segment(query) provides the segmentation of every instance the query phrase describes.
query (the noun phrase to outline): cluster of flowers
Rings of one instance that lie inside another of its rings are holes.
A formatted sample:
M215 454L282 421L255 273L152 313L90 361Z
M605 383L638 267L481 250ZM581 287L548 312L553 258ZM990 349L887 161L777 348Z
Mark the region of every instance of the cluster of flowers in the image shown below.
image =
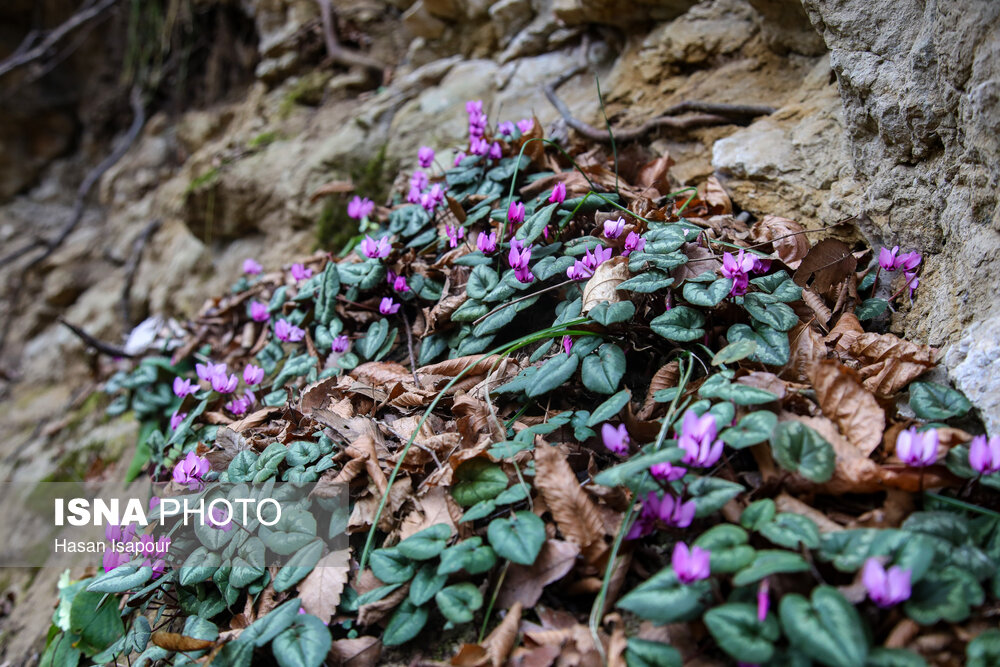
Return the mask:
M163 575L166 569L166 560L159 555L165 554L169 551L171 539L167 534L156 538L149 534L137 535L137 528L135 524L122 525L110 524L105 529L106 538L113 548L108 549L104 552L102 563L104 570L108 572L131 562L134 556L138 554L149 555L141 561L140 566L151 567L154 579L158 578ZM150 509L154 508L160 500L154 496L150 503ZM123 545L132 545L127 548Z
M407 196L407 201L413 204L420 204L429 214L433 214L436 208L445 203L445 188L436 183L430 186L429 178L426 173L417 169L412 175L410 183L411 187ZM421 166L429 167L434 158L434 151L427 147L422 147L420 151L421 157L420 162ZM429 158L425 166L424 151L429 151Z
M935 464L938 458L939 434L935 428L929 428L921 432L913 426L898 434L895 448L897 457L904 463L913 467L925 467ZM988 438L984 435L974 436L969 445L968 460L970 467L980 475L990 475L1000 472L1000 435Z
M723 253L723 264L721 270L723 276L733 280L730 296L741 296L747 293L750 273L766 273L770 268L771 261L764 259L740 249L737 255L727 252Z
M911 299L915 290L919 285L920 281L916 274L916 270L922 260L922 256L915 251L899 254L899 246L895 246L890 250L884 247L879 251L878 262L880 269L892 272L898 269L903 269L905 282L904 288L909 288L909 295Z
M206 383L213 390L221 394L232 394L239 386L239 378L235 373L229 374L227 365L223 363L216 364L208 362L196 364L196 373L200 381ZM242 376L247 389L243 395L234 398L225 405L226 409L236 416L246 413L256 400L254 394L249 388L258 384L264 379L264 369L249 363L243 370ZM173 382L173 392L177 397L182 398L195 393L200 389L200 385L187 378L176 377ZM172 430L176 430L186 417L187 413L174 412L169 424Z

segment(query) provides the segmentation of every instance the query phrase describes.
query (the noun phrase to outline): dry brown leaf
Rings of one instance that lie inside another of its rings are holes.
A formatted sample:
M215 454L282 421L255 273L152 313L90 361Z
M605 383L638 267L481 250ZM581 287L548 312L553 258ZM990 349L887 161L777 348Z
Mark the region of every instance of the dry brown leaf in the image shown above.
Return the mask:
M828 238L819 242L809 250L793 276L794 283L806 288L812 278L812 288L820 294L824 294L833 286L842 283L844 279L853 273L856 267L857 261L848 245L842 241L832 238Z
M866 457L870 456L882 442L882 435L885 428L885 414L873 395L863 387L861 379L856 372L835 360L824 360L813 365L809 372L810 381L815 389L818 401L824 415L836 423L841 433Z
M635 181L636 184L645 188L655 188L661 196L671 192L668 173L670 168L674 163L673 159L666 152L664 155L643 165L636 176Z
M328 664L344 667L373 667L378 664L381 653L381 642L378 638L371 636L362 636L354 639L342 639L333 641L328 659L334 661Z
M579 547L571 542L551 539L546 541L533 565L527 566L516 564L509 566L498 602L500 607L512 607L519 604L529 608L534 607L542 594L544 587L566 576L573 568L580 553Z
M351 180L333 180L322 185L310 196L310 202L315 202L324 196L334 194L342 194L352 192L355 187Z
M409 593L410 583L407 582L384 598L362 606L358 609L358 623L363 626L368 626L378 622L384 618L407 598Z
M728 194L715 175L709 177L707 181L704 185L704 193L702 199L711 207L713 214L729 214L733 212L732 202Z
M637 417L642 420L648 420L656 406L654 395L658 391L676 386L679 376L679 366L676 360L663 365L651 378L650 383L645 399Z
M205 650L214 646L216 642L212 640L197 639L177 633L162 631L157 631L152 634L151 639L156 646L171 651L183 652Z
M802 300L806 303L816 316L817 320L821 322L824 326L828 324L831 318L833 313L826 305L822 297L809 288L802 288Z
M619 256L604 262L596 269L593 276L588 280L583 289L582 302L582 314L586 314L595 306L602 302L616 303L623 300L621 293L616 289L620 284L629 278L628 263L628 258Z
M836 324L829 334L824 338L824 342L828 345L833 345L836 353L845 359L852 344L864 331L856 315L852 312L846 312L841 315Z
M863 364L858 373L864 380L865 387L879 396L891 396L936 364L939 353L933 348L901 339L891 334L864 333L856 337L849 347L849 354Z
M535 449L536 474L534 484L546 502L562 534L569 540L584 548L604 539L604 525L595 503L581 487L562 450L554 446L543 446Z
M503 620L487 637L483 643L493 667L499 667L505 663L516 641L522 612L522 604L514 603L505 615Z
M735 380L737 383L762 389L771 393L777 396L777 400L783 399L787 394L788 383L781 379L776 375L772 373L763 371L753 371L743 376L739 377Z
M774 499L776 508L780 512L799 514L813 520L816 524L820 533L828 533L844 530L845 527L830 519L827 515L794 497L782 492L779 496Z
M477 644L473 644L465 643L460 646L458 653L451 658L450 664L456 667L482 667L490 663L489 657L485 648Z
M814 329L807 323L799 323L789 332L790 350L790 362L782 369L781 376L792 381L801 382L808 381L808 372L813 365L827 357L827 348L824 343L822 335Z
M396 362L377 361L375 362L367 362L359 365L350 371L349 375L363 385L379 387L397 382L412 381L412 375L406 367Z
M449 503L450 495L443 487L430 487L422 494L413 500L418 509L412 512L402 521L399 531L399 537L400 541L434 525L442 523L449 525L453 535L457 530L457 525L451 512Z
M798 262L804 258L809 250L809 243L800 224L792 220L774 215L767 215L753 226L750 231L752 240L757 243L771 242L775 252L785 264L794 269L798 267Z
M834 474L831 480L820 486L825 492L833 494L856 493L872 493L882 489L882 475L880 467L872 460L862 455L858 448L850 443L840 432L834 422L825 417L806 417L782 411L779 415L779 421L799 421L819 433L833 447L836 457ZM816 485L810 482L803 485L808 489L815 489Z
M429 375L435 375L445 377L449 380L465 370L467 366L472 365L472 367L464 376L484 375L490 371L494 365L503 358L499 355L471 355L447 360L419 368L417 371L420 376Z
M350 568L349 563L350 553L348 548L331 552L319 560L314 568L298 585L299 595L302 605L306 612L319 618L325 623L329 623L339 603L344 587L348 580Z
M688 258L688 262L672 270L671 275L675 280L674 287L679 287L684 281L698 276L707 271L712 272L718 272L722 265L721 261L708 249L696 243L684 243L680 249Z

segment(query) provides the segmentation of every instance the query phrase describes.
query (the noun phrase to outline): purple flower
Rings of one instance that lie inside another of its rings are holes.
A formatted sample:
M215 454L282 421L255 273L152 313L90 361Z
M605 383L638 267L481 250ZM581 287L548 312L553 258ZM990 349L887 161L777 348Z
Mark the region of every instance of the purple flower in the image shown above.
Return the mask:
M122 526L123 525L109 523L106 527L105 531L106 539L111 542L130 542L134 539L137 532L137 525L132 523Z
M243 374L243 380L246 385L251 386L258 384L263 380L265 374L263 368L256 366L252 364L248 364L245 368Z
M616 220L606 220L603 224L603 232L605 237L609 239L615 239L619 237L623 231L626 223L624 217L620 217Z
M534 128L534 118L524 118L517 122L517 127L523 135L529 132Z
M489 150L489 154L490 159L497 160L501 159L503 155L501 146L498 142L494 142L491 146Z
M407 201L412 204L420 204L422 197L422 193L420 188L412 185L407 195Z
M464 238L465 234L464 228L458 225L454 226L448 225L446 227L446 233L449 240L449 246L453 248L457 247L460 240Z
M190 489L195 489L200 488L202 479L206 473L208 473L211 467L209 461L205 458L199 456L192 451L187 454L185 458L181 460L175 465L172 475L173 481Z
M628 454L630 439L628 432L624 424L621 424L616 427L606 422L602 427L601 432L603 443L606 448L618 455L623 456Z
M514 273L517 280L522 283L528 284L534 281L535 277L527 266L514 268Z
M187 416L188 413L182 413L176 412L171 416L170 423L170 428L172 431L177 429Z
M486 155L489 151L489 143L484 139L480 137L473 137L470 141L470 145L469 152L474 155ZM471 127L470 132L471 134Z
M564 335L562 339L562 346L566 354L570 356L573 345L572 338L568 335Z
M252 258L248 258L244 260L242 269L244 274L252 275L256 275L262 273L262 266L256 261Z
M599 243L594 250L586 249L582 262L587 268L593 271L601 264L611 258L613 251L611 248L605 248Z
M465 107L467 114L472 115L476 113L482 113L483 105L482 100L471 100L467 101Z
M969 464L978 474L989 475L1000 471L1000 435L994 436L988 439L984 434L973 438L969 448Z
M515 128L514 123L509 121L499 123L498 128L498 132L503 135L507 136L512 135Z
M904 272L904 276L907 282L906 285L909 289L909 297L912 301L913 294L915 290L919 285L920 281L915 272L910 272L906 271L908 272Z
M518 239L512 239L508 256L509 265L513 269L527 269L529 263L531 258L532 249L532 245L524 246Z
M684 528L690 525L693 520L696 510L696 505L694 499L682 504L680 499L668 494L661 499L656 492L649 492L643 502L642 510L638 519L630 530L626 538L630 540L639 538L652 533L658 522L674 527Z
M312 269L306 268L303 264L297 263L292 265L290 272L290 274L294 281L299 282L307 279L311 277L313 273Z
M102 564L105 572L109 572L122 565L127 564L130 560L130 554L114 551L109 549L105 551L102 560Z
M369 216L373 212L375 205L373 201L367 198L363 198L356 196L348 203L348 214L351 218L360 220Z
M305 337L305 331L284 319L279 319L275 325L274 331L277 338L284 342L299 342Z
M716 439L717 429L714 417L708 413L699 418L693 410L689 410L685 413L682 423L681 431L679 435L678 444L686 452L681 462L696 467L709 467L715 464L721 456L723 448L723 442Z
M421 195L420 200L420 204L429 214L433 214L437 204L429 192Z
M673 550L671 561L675 574L682 584L688 584L708 578L710 574L710 552L697 546L690 549L684 542L677 542Z
M627 235L622 255L627 257L631 252L636 251L641 252L644 248L646 243L645 239L633 231Z
M224 373L218 373L212 377L211 381L212 387L217 393L232 393L236 388L238 386L239 380L236 374L233 374L228 376Z
M418 151L418 161L421 167L428 168L433 164L435 153L433 149L423 145Z
M387 315L395 314L400 309L400 304L396 303L391 297L382 297L379 307L380 314Z
M895 267L904 269L904 272L911 272L922 262L922 257L917 251L912 251L898 256L895 262Z
M559 182L554 187L548 199L549 203L564 203L566 196L566 186L564 182Z
M594 271L583 262L579 260L576 260L573 265L567 269L567 275L570 280L581 280L588 279L593 276Z
M524 221L525 217L525 209L523 203L512 201L509 206L507 214L507 219L513 223L520 223Z
M210 382L215 375L220 373L224 374L227 373L227 365L224 363L214 364L210 361L205 364L195 363L196 373L200 380Z
M490 232L488 236L485 232L480 232L477 238L477 248L484 254L488 255L496 251L497 239L495 232Z
M216 505L212 507L211 511L207 519L207 524L213 528L227 532L231 531L234 527L232 521L232 515L227 513L224 509Z
M757 617L759 622L763 623L766 619L769 609L770 604L769 595L769 582L767 578L764 578L759 585L757 595Z
M651 465L650 472L654 478L664 481L675 481L683 478L687 471L686 469L680 466L675 466L668 462Z
M340 355L346 353L349 348L350 343L347 335L340 335L333 340L332 347L332 353Z
M382 259L386 258L391 253L391 245L387 237L380 237L377 241L367 234L365 238L360 243L360 247L363 254L367 257L373 259L377 258Z
M409 291L409 287L405 277L401 275L397 275L394 279L392 283L392 288L397 292L403 293Z
M197 392L198 388L190 379L183 379L179 377L175 377L173 381L173 391L176 396L182 398L190 394L193 394Z
M250 314L252 319L257 322L267 321L269 318L268 308L266 304L256 301L251 301L250 306Z
M883 270L890 271L894 271L896 267L896 256L900 246L894 246L891 251L885 247L881 247L878 258L878 263Z
M460 166L461 163L467 156L465 152L459 151L455 156L453 164L456 167Z
M224 408L234 415L239 416L244 414L248 411L252 401L245 396L237 397L225 404Z
M896 454L905 464L916 467L926 467L935 463L939 441L937 430L932 428L919 433L914 426L898 434L896 445Z
M411 178L410 183L411 186L422 190L429 185L429 180L427 176L423 171L415 170Z
M730 292L731 296L740 296L746 293L749 281L749 273L754 269L754 257L745 253L742 248L736 256L727 252L723 253L723 263L721 271L724 277L729 278L733 280L733 285Z
M865 563L862 573L862 581L872 601L880 607L887 608L909 599L911 592L911 570L892 565L887 571L881 563L875 558L869 558Z

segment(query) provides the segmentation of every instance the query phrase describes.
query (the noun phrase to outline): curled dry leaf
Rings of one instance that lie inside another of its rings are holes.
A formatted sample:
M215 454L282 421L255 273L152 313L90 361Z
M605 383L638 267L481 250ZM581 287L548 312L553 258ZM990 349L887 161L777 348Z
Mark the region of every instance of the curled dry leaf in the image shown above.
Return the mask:
M648 420L651 416L656 406L655 397L655 393L660 390L675 387L677 384L679 376L679 364L676 360L663 365L652 377L645 399L637 417L642 420Z
M535 450L536 473L534 484L546 502L562 534L569 540L584 548L604 539L604 523L595 503L581 487L562 450L554 446L541 446Z
M408 596L411 583L407 582L382 599L370 603L362 606L358 611L358 623L363 626L368 626L378 622L384 618L394 609L402 603ZM380 581L374 588L383 585Z
M775 395L778 400L783 399L787 393L788 383L781 379L776 375L772 373L763 371L753 371L743 376L739 377L735 380L737 383L765 390Z
M818 362L827 358L827 349L822 336L809 324L801 321L789 332L790 352L790 362L781 370L781 376L787 379L799 382L808 381L809 370Z
M922 374L934 366L938 357L938 351L926 345L919 345L890 334L863 333L857 336L851 344L849 350L850 355L862 363L859 373L863 379L865 387L879 396L891 396Z
M373 667L378 664L381 654L381 642L378 638L371 636L362 636L352 639L340 639L332 642L328 659L334 661L330 663L339 667Z
M827 307L822 297L817 294L812 290L805 287L802 291L802 299L809 307L815 315L818 321L820 321L824 326L828 324L833 314L830 308Z
M300 600L305 611L319 618L325 623L329 623L338 605L349 576L349 550L345 549L331 552L319 560L313 570L298 585Z
M643 165L639 171L636 178L636 184L645 188L653 188L658 191L661 196L671 192L668 175L669 169L674 163L673 159L667 153Z
M542 594L544 587L565 577L573 568L580 553L580 547L572 542L551 539L546 541L532 566L513 564L509 566L498 602L500 607L511 607L515 605L522 605L529 608L535 606Z
M151 637L151 641L158 647L171 651L183 652L205 650L213 647L216 642L212 640L197 639L177 633L162 631L155 631Z
M753 226L750 231L751 237L754 242L761 243L771 242L775 252L782 261L791 268L795 269L809 251L809 242L804 233L804 228L798 223L790 219L772 215L767 215Z
M836 239L829 238L821 241L811 248L801 262L793 277L794 281L800 286L805 287L811 283L812 288L820 294L824 294L833 286L838 285L854 272L857 262L849 246L845 243Z
M857 317L851 312L845 312L838 319L837 323L823 341L828 345L834 345L834 351L845 361L849 356L849 349L853 343L864 331Z
M583 303L582 313L586 314L595 306L602 302L616 303L623 300L621 293L616 289L620 284L629 278L628 263L628 258L619 256L604 262L596 269L593 276L589 279L584 287L582 299Z
M499 667L505 663L516 641L523 609L521 603L514 603L510 608L502 621L487 637L483 644L486 649L492 667Z
M354 191L355 187L352 180L333 180L322 185L314 191L310 198L310 202L315 202L323 197L327 195L340 194L348 193Z
M450 379L462 372L471 364L472 368L467 372L465 377L483 375L489 372L503 358L499 355L471 355L447 360L419 368L417 372L421 376L425 375L440 376Z
M715 175L709 177L703 187L704 191L702 198L708 205L713 214L729 214L733 212L732 202L728 194Z
M814 364L810 370L809 379L816 391L817 398L824 415L836 423L841 433L866 457L870 456L882 442L882 436L885 425L885 414L873 395L862 384L861 379L856 372L835 360L826 360Z

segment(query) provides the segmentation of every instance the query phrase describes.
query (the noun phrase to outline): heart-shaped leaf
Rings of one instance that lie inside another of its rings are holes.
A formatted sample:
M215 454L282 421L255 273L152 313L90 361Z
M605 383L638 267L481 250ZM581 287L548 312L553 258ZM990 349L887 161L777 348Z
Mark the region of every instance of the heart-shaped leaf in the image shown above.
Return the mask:
M790 513L780 513L770 522L760 528L759 532L766 538L774 544L795 550L799 549L799 544L811 549L818 548L820 539L818 528L812 520L804 516Z
M948 566L938 572L934 570L913 586L911 598L904 604L904 610L909 617L921 625L932 625L942 620L952 623L960 623L969 617L970 607L982 605L984 598L984 592L972 574L960 567Z
M710 599L711 585L707 580L696 581L690 584L684 584L677 577L672 567L667 567L639 585L618 601L617 606L634 613L641 618L657 624L665 624L692 620L701 616L706 602Z
M909 385L910 397L910 406L919 417L930 420L942 420L966 414L971 408L971 403L959 392L946 386L931 382L914 382Z
M777 424L777 416L772 412L764 410L750 413L741 418L737 425L724 430L720 434L720 439L734 449L742 449L765 441L771 438L774 429Z
M744 603L727 603L709 610L704 616L704 622L720 647L733 658L746 663L764 663L770 660L774 653L774 643L780 635L778 624L773 615L768 615L762 623L758 618L756 606Z
M608 343L600 347L596 354L591 354L584 358L581 376L584 386L595 393L608 394L614 394L626 370L626 361L624 352L616 345Z
M787 305L779 301L773 301L769 295L766 299L759 293L749 293L744 298L744 307L755 320L778 331L788 331L798 323L798 318L793 310Z
M713 574L726 574L735 572L744 568L752 562L757 551L747 544L748 536L746 531L739 527L731 524L722 523L710 529L697 538L694 542L694 546L698 546L709 551L711 570Z
M418 607L406 599L395 612L387 625L382 637L382 644L389 646L394 646L402 644L416 637L426 624L429 614L427 607Z
M730 363L744 359L753 354L756 349L756 343L751 340L742 340L730 343L717 352L711 360L711 365L716 366Z
M868 644L859 613L836 589L828 586L819 586L813 590L810 600L798 594L786 594L781 600L779 613L783 630L793 646L814 660L828 667L865 667L868 650Z
M695 517L701 518L709 515L719 510L732 499L745 490L741 484L736 483L716 477L701 477L696 479L688 485L688 493L695 502L696 508Z
M630 397L630 393L628 389L623 389L610 397L597 407L586 421L587 426L592 427L607 421L619 414L624 407L628 404Z
M635 313L635 305L630 301L621 301L613 304L602 302L591 308L588 314L591 319L607 327L612 324L629 320Z
M372 552L370 560L372 571L378 579L388 584L397 583L403 583L410 580L416 572L416 566L395 547L376 549Z
M754 342L756 346L755 352L749 356L750 360L770 365L782 366L788 363L790 355L788 336L785 332L778 331L764 324L758 324L754 329L745 324L735 324L727 331L727 339L731 342L746 340Z
M525 392L529 398L541 396L559 387L571 378L579 364L579 357L575 355L557 354L544 363L532 377L526 388Z
M775 428L772 438L772 451L777 462L786 469L800 474L807 479L820 483L828 481L832 477L835 466L835 453L832 446L813 429L798 421L788 421L780 424Z
M707 284L693 281L685 282L682 293L685 300L694 305L705 307L713 307L722 302L732 289L732 280L728 278L719 278Z
M787 302L796 301L801 299L801 288L788 275L783 269L782 271L753 279L749 282L759 287L765 292L773 297L776 301Z
M316 617L308 614L304 614L299 616L291 626L274 638L272 645L272 652L280 667L321 667L331 646L330 631L324 623Z
M865 300L855 308L855 314L860 321L864 321L876 318L883 314L889 306L889 301L879 298L870 298Z
M439 609L444 617L455 624L466 623L472 621L475 613L483 605L483 597L475 585L469 582L463 582L443 589L435 595L435 600Z
M489 570L496 564L496 552L488 545L483 545L480 537L471 537L447 549L441 554L440 563L437 571L441 574L450 574L463 569L472 574L478 574Z
M684 306L677 306L650 321L650 326L655 333L669 340L680 342L687 342L700 339L706 334L703 327L705 323L705 318L703 314L695 309Z
M748 567L737 573L733 579L733 583L736 587L755 583L772 574L798 572L809 570L809 565L801 555L787 551L771 550L761 550L756 552L755 558Z
M630 291L636 293L652 293L673 285L674 279L665 272L657 270L651 270L633 277L621 283L616 289L621 290Z
M105 572L90 580L86 588L87 591L103 593L120 593L143 585L152 577L152 568L148 566L141 567L133 565L122 565L109 571ZM202 580L211 576L209 572ZM205 549L199 546L199 550Z
M521 511L512 514L510 517L494 519L488 526L487 534L490 544L498 556L523 565L532 565L537 557L546 538L544 521L530 511Z
M773 500L769 499L762 499L752 503L744 509L740 517L740 525L749 530L758 531L773 520L776 514L776 506Z
M438 523L415 534L398 543L396 547L404 556L412 560L427 560L440 554L444 549L451 534L451 527L445 523ZM504 483L506 483L506 475L504 475Z
M485 458L474 458L463 461L455 471L454 478L454 484L451 490L452 496L461 507L469 507L483 500L490 500L506 489L509 483L508 478L501 467Z
M426 563L419 569L411 582L407 599L415 605L419 606L424 604L433 598L444 586L448 578L447 574L438 573L433 563Z
M385 341L388 335L389 325L388 320L383 317L372 322L367 331L366 335L356 342L354 349L364 358L371 359L375 356Z
M476 299L481 300L494 288L499 284L499 276L493 268L481 264L473 269L466 284L466 292L471 299Z
M636 637L632 637L628 639L626 650L626 662L629 667L682 667L683 662L681 654L673 646L664 643L641 639Z

